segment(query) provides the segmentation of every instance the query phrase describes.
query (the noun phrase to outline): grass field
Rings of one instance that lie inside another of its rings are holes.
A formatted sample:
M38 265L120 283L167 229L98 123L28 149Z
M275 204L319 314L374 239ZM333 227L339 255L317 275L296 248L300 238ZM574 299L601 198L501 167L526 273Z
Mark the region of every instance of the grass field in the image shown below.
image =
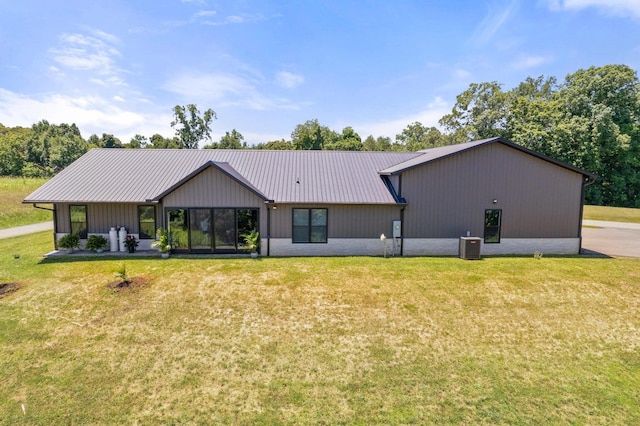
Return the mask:
M122 260L43 261L40 254L51 250L49 232L0 241L0 282L19 282L22 288L0 299L0 424L572 424L640 424L640 261L629 259L562 257L495 257L473 262L452 258L290 258L236 259L172 258L168 260L132 257L125 262L130 275L147 278L150 286L117 293L107 288Z
M584 206L583 219L633 223L640 223L640 209L597 206Z
M46 182L46 179L28 178L18 178L0 177L0 208L0 229L47 221L52 221L52 213L49 211L38 209L29 204L22 204L22 200L32 192Z

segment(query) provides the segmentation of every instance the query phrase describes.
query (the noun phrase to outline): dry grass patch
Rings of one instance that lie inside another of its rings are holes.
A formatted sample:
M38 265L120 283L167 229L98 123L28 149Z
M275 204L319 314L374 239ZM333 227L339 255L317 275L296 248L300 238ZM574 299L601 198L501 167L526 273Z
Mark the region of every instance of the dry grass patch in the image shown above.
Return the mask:
M635 223L640 223L640 209L634 208L609 207L603 206L588 206L584 206L583 219L620 222Z
M22 178L0 177L0 203L3 207L0 211L0 229L53 220L51 211L36 209L31 205L22 204L22 200L32 192L45 183L48 179L34 178Z
M62 423L354 424L406 424L461 423L467 424L550 423L629 424L639 423L640 345L640 262L630 259L545 258L538 260L531 258L488 258L475 263L449 258L227 259L126 260L132 275L153 277L153 284L126 298L105 289L119 261L96 261L35 264L22 268L8 260L0 266L15 265L12 274L29 285L0 303L0 366L6 377L0 396L0 423Z

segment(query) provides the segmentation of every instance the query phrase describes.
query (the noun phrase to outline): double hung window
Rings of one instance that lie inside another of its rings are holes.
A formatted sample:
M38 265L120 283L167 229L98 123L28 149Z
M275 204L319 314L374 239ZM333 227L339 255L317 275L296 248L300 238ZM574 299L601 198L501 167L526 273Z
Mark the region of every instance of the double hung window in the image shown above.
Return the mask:
M293 208L293 232L292 243L327 243L327 209L323 208Z
M87 205L70 205L70 228L72 234L76 234L82 239L87 239Z
M156 231L156 222L155 205L139 205L138 208L139 234L139 239L154 239Z

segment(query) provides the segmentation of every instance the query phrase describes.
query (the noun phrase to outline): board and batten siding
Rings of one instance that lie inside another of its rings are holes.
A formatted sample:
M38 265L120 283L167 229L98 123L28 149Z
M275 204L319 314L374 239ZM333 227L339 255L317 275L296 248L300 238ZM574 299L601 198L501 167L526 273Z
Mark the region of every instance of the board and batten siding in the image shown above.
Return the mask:
M264 207L264 200L255 193L215 168L211 167L206 169L164 197L163 201L164 207Z
M86 204L80 203L74 203L70 204L65 203L56 205L56 211L57 219L56 224L58 233L70 233L70 205L87 205L87 217L88 233L105 234L109 232L112 227L117 227L124 226L130 234L138 234L139 230L138 205L148 205L144 203L137 204L127 203L90 203ZM162 227L162 207L156 204L156 227Z
M259 208L259 230L261 234L266 236L267 218L265 201L257 194L217 169L211 167L204 170L163 198L163 208Z
M484 209L502 209L502 221L501 238L579 238L579 230L583 175L505 145L494 143L466 151L407 170L402 175L402 195L408 203L404 217L404 237L409 238L456 238L469 232L475 236L484 236Z
M383 232L388 237L392 236L393 220L400 220L401 212L401 207L396 205L353 205L331 204L327 205L313 204L296 205L286 204L278 204L276 209L271 211L271 238L292 238L292 213L294 208L327 208L327 215L328 239L347 238L379 238Z

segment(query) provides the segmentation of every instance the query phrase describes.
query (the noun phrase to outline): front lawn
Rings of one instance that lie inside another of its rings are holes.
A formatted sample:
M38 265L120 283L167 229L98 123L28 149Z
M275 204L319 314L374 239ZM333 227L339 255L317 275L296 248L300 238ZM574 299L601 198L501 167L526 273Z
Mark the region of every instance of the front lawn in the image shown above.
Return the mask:
M40 254L51 250L51 234L47 232L0 241L0 283L17 283L21 287L0 299L0 423L7 424L476 424L640 424L640 260L578 257L496 257L470 262L454 258L209 258L124 258L129 275L146 278L148 286L115 291L107 287L123 260L42 261Z

